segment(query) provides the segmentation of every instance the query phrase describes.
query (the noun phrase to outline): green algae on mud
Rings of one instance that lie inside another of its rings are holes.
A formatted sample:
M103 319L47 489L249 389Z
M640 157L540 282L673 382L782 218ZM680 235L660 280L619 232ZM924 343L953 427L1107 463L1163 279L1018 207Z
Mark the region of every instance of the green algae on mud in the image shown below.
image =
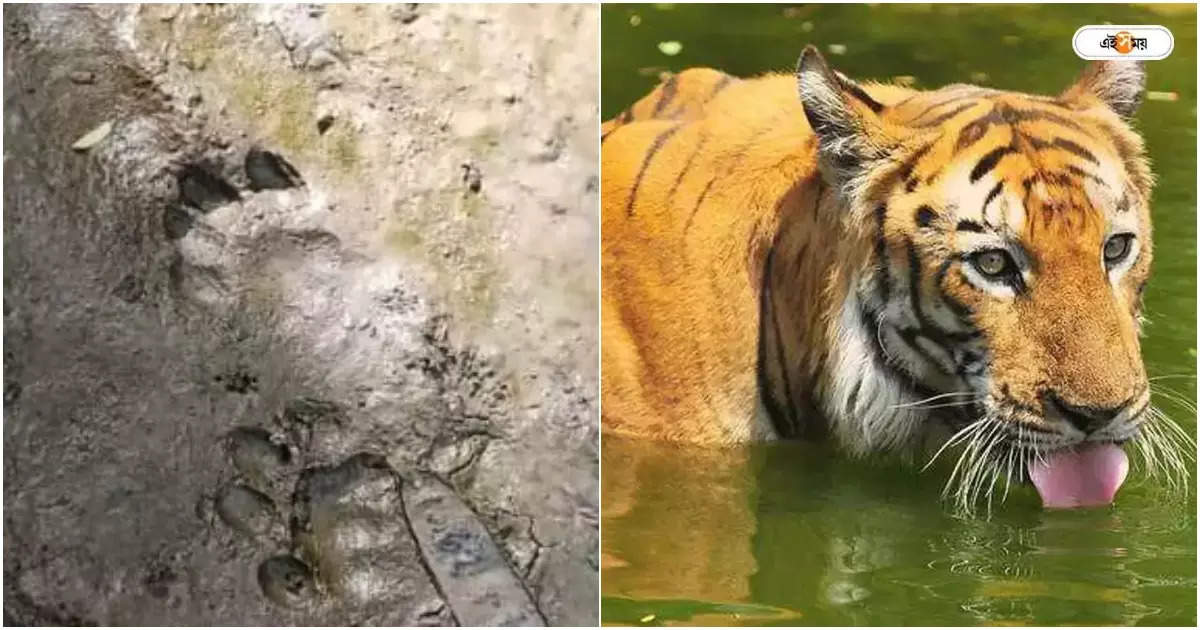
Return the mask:
M496 313L497 288L502 287L505 273L501 267L495 244L498 229L494 224L495 211L484 192L472 193L460 186L447 184L445 188L417 193L412 199L397 203L392 220L380 229L384 248L391 254L424 262L436 277L435 286L442 292L455 312L463 315L468 323L485 326Z

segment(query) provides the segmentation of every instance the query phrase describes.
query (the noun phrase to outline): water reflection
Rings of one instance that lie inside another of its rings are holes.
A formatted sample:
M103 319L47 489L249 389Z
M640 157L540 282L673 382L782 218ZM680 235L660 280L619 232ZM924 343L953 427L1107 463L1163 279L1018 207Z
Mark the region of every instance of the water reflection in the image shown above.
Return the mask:
M951 517L938 502L941 478L895 463L867 464L841 461L819 445L787 444L717 450L605 438L603 448L603 584L606 622L635 622L652 613L656 622L785 623L824 624L1072 624L1190 623L1195 609L1181 593L1194 592L1195 550L1175 543L1195 527L1187 496L1170 501L1151 487L1134 484L1123 492L1117 508L1058 512L1042 511L1032 490L1019 487L990 520ZM761 608L721 613L719 605L752 604Z

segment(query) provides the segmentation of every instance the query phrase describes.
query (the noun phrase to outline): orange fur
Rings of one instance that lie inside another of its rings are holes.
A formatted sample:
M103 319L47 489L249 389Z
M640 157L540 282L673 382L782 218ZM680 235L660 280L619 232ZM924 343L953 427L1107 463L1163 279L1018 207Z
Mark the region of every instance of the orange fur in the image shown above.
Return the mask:
M1011 421L1027 428L1051 426L1058 412L1045 410L1048 395L1069 409L1113 409L1137 399L1147 387L1138 340L1141 289L1150 270L1150 176L1140 140L1110 107L1122 85L1117 66L1098 64L1056 99L959 85L922 92L892 85L839 83L816 54L811 76L844 89L832 96L797 94L797 77L779 74L740 80L710 69L687 70L666 81L602 128L602 412L605 431L656 439L713 444L837 432L845 447L859 452L911 442L878 440L845 411L868 405L846 389L856 361L866 373L886 371L904 331L877 324L884 357L873 363L847 350L847 300L892 291L880 308L912 309L898 287L916 277L915 300L946 318L954 310L985 344L987 386L975 394L991 412L1011 414ZM971 229L994 214L1006 220L1002 231L1029 254L1028 285L1007 299L960 258L980 235ZM954 373L904 365L872 386L913 389L900 402L955 389ZM1137 259L1114 277L1100 256L1115 225L1136 234ZM845 145L814 132L808 117L825 115L825 104L850 124ZM852 179L840 180L841 150L866 155ZM981 203L992 184L1000 193Z

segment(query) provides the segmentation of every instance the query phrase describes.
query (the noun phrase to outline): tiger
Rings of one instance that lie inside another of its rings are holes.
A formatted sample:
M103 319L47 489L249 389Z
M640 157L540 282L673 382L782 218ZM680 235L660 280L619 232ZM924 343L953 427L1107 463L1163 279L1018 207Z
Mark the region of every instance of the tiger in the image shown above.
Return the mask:
M693 68L674 74L601 128L602 270L602 426L605 434L716 446L785 439L828 440L852 456L960 453L945 488L964 512L999 487L1032 482L1048 509L1109 505L1129 472L1128 444L1153 470L1184 478L1190 438L1153 405L1140 347L1143 301L1153 252L1150 204L1154 178L1143 141L1131 126L1145 89L1145 69L1139 61L1094 61L1056 97L959 83L928 91L882 82L857 82L829 66L816 47L805 47L794 71L741 79L710 68Z

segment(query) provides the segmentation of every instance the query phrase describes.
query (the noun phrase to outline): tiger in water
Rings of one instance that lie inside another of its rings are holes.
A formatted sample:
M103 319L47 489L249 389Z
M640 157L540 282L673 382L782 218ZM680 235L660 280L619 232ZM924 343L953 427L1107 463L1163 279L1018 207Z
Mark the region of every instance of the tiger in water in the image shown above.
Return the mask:
M1144 68L1137 62L1095 61L1059 96L1035 95L961 84L925 91L890 84L858 83L831 69L815 47L805 49L794 73L739 79L711 69L691 69L670 77L602 128L602 414L605 433L703 444L827 437L851 454L959 452L946 490L964 511L997 488L1031 480L1048 508L1110 504L1128 472L1127 445L1137 450L1151 467L1185 476L1190 438L1153 407L1139 343L1142 301L1152 257L1150 202L1153 178L1142 140L1129 126L1144 92Z

